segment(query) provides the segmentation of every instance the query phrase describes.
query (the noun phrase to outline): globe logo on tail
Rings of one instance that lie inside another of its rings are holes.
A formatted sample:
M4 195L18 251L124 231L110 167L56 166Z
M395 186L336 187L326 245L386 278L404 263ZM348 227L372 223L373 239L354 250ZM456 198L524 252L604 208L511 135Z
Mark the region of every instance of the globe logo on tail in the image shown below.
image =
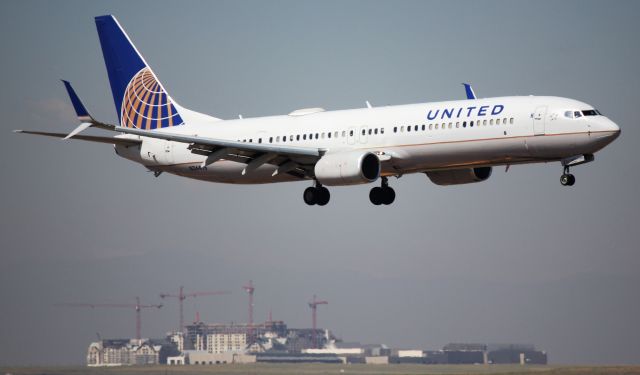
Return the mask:
M121 126L126 127L149 130L169 127L183 124L184 123L168 96L149 68L145 67L136 74L129 83L125 91L122 105Z

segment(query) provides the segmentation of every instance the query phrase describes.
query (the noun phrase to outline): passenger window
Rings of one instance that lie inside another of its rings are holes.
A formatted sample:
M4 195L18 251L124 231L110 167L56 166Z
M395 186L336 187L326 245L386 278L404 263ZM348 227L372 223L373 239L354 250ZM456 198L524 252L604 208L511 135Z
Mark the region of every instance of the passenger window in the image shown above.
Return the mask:
M466 125L466 121L463 121L462 125L464 129L465 127L466 129L467 123Z
M452 123L449 123L448 128L451 129L452 129Z
M293 135L290 135L289 138L290 141L293 141L294 137Z
M381 128L380 130L380 134L384 134L384 128Z
M510 118L510 124L513 124L514 122L514 118Z
M474 125L474 121L470 121L470 127L473 127Z
M300 139L300 135L298 135L300 134L296 135L296 141L299 141Z
M343 130L342 133L342 137L345 137L346 135L346 131Z
M429 124L429 130L432 130L433 128L433 124Z
M287 137L285 136L283 136L282 139L283 142L286 142Z
M328 132L327 135L328 138L331 138L332 134L331 132Z
M401 126L400 129L401 132L404 132L404 126Z
M439 124L435 124L435 129L437 130L439 128Z
M446 123L444 123L443 122L442 127L443 130L446 129Z
M426 127L425 123L424 125L423 123L421 129L423 131L425 131Z
M375 134L377 135L378 133L378 128L375 128L374 133Z
M350 130L349 135L352 136L354 135L354 131L352 130Z
M414 130L414 131L418 131L418 125L415 125Z
M366 133L365 129L362 130L362 135L365 135Z
M397 133L397 127L394 127L394 133Z
M276 141L276 142L280 142L280 136L277 136Z
M492 118L490 121L490 125L493 125L494 124L494 120Z
M411 130L411 126L407 126L407 132L410 132Z
M258 143L262 143L262 138L259 138L258 141Z
M372 129L369 129L368 132L369 135L372 135Z
M318 139L319 138L319 134L317 132L315 135L315 139Z
M324 139L325 137L325 133L323 133L325 132L321 133L321 138Z
M504 118L503 120L503 124L505 124L506 126L507 122L507 118Z
M269 139L269 143L273 143L273 137L270 137Z

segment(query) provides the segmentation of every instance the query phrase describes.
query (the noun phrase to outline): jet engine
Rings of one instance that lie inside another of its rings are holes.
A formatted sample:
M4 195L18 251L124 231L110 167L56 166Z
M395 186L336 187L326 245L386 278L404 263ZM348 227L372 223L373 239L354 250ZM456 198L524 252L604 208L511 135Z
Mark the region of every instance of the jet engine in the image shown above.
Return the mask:
M426 174L433 183L442 186L464 184L485 181L492 175L492 167L479 167L477 168L472 168L451 170L447 170L426 172Z
M380 161L376 155L370 152L362 151L351 151L326 154L317 162L314 169L315 177L321 184L329 186L349 185L362 184L373 182L379 178L381 170Z

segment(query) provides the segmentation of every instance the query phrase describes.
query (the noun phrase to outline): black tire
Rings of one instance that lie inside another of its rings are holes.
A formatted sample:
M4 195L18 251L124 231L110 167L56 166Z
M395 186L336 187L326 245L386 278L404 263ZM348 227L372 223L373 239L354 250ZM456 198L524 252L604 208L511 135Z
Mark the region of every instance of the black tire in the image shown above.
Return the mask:
M314 205L318 202L316 202L317 198L317 195L315 187L309 187L304 190L303 196L304 202L308 205Z
M382 203L386 205L389 205L393 203L395 199L396 195L394 189L390 187L386 187L382 189Z
M568 177L568 186L573 186L575 183L575 176L571 174L569 174Z
M560 179L560 181L561 185L566 186L570 185L569 184L569 174L563 174Z
M330 200L330 194L329 190L325 187L317 187L316 190L317 197L316 202L317 205L322 206L326 205Z
M380 205L382 204L383 192L381 187L375 187L370 190L370 192L369 197L372 204L376 205Z

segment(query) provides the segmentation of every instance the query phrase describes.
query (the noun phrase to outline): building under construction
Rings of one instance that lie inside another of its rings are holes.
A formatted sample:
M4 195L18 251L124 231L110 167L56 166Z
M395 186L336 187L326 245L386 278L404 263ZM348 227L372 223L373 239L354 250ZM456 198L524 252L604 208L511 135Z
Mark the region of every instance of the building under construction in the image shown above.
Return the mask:
M291 329L282 321L270 321L251 325L244 323L216 324L209 324L198 322L186 326L186 332L183 345L186 350L193 350L206 351L213 353L224 351L236 351L247 350L253 352L275 351L298 353L305 349L322 347L330 340L336 339L328 331L321 329Z

